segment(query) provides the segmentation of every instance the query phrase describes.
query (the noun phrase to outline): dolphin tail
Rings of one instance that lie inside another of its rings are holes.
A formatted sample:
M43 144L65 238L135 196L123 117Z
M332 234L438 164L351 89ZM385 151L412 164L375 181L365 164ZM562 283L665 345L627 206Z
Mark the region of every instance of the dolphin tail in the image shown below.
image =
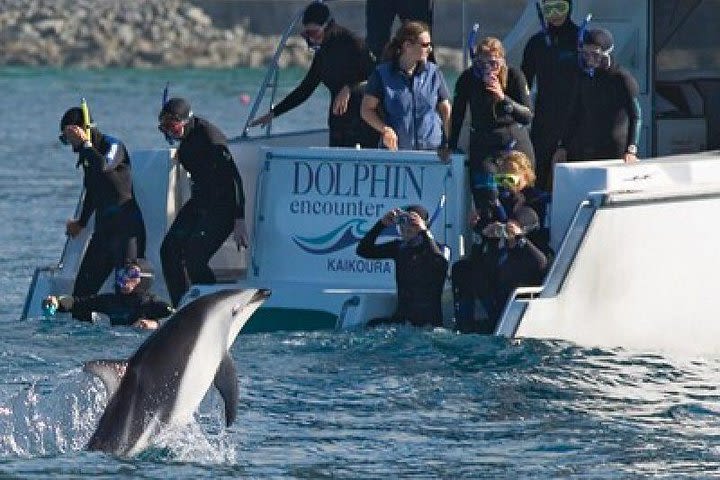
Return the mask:
M101 379L107 390L108 398L112 397L115 394L126 371L128 363L124 360L96 360L94 361L86 362L83 367L83 371L95 375Z
M226 353L219 366L214 380L214 384L224 400L226 425L229 427L235 420L237 413L238 397L239 399L238 377L234 362L229 353Z

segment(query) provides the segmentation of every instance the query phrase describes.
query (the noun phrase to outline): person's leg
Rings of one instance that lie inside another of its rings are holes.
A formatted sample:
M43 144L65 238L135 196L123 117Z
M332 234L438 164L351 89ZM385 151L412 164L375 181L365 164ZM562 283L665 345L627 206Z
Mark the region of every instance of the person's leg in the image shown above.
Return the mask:
M80 266L78 272L73 289L72 297L84 297L95 294L99 291L105 281L112 270L113 262L105 244L94 234L91 239ZM92 321L91 312L85 310L73 309L72 317L82 321Z
M433 13L433 0L398 0L398 15L402 21L414 20L426 23L432 31Z
M396 13L394 0L366 0L366 44L375 57L379 64L382 60L382 56L384 48L391 36L391 30Z
M211 212L207 211L200 216L192 235L188 238L185 247L185 263L190 283L205 284L212 284L216 281L214 273L208 264L212 257L222 245L232 232L234 219L231 211L217 211Z
M160 250L161 264L166 285L173 307L177 307L180 300L189 287L190 283L187 274L185 264L185 246L197 222L195 209L189 204L185 204L181 209L163 240Z

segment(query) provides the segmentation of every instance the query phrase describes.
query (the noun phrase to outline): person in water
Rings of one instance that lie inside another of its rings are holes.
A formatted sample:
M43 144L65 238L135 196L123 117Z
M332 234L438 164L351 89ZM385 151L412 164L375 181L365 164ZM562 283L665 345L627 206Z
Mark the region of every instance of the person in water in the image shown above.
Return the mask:
M408 323L415 326L442 326L441 295L446 276L448 263L427 226L428 211L422 205L410 205L405 210L393 209L387 212L373 227L358 244L356 252L361 257L371 259L393 259L395 263L395 275L397 291L397 309L391 317L372 319L367 326L374 326L386 323ZM379 244L375 243L384 229L396 226L402 238Z
M64 312L69 312L82 318L92 319L92 312L102 313L108 316L113 326L131 326L144 329L156 329L158 325L158 320L166 317L173 313L173 309L169 304L158 299L150 293L153 277L153 272L148 262L142 258L116 271L115 280L115 292L83 296L62 296L51 295L43 300L43 309L52 315L55 311Z
M492 200L490 190L493 186L490 179L497 170L497 162L510 150L521 151L532 161L533 151L527 127L532 119L529 91L523 74L519 69L508 66L505 59L505 50L499 39L487 37L478 42L473 53L473 65L461 74L456 84L452 112L452 126L449 145L454 151L457 147L467 107L469 104L471 115L470 141L468 153L472 195L476 209L485 209Z
M570 112L571 101L578 84L578 55L577 50L579 27L572 21L571 16L573 4L572 0L543 0L541 4L541 16L542 30L530 38L524 49L521 68L531 89L535 85L537 91L534 108L534 116L530 133L535 156L537 179L537 186L549 192L552 188L551 171L552 157Z
M641 110L638 97L639 89L638 83L628 71L617 65L611 54L614 49L614 40L611 33L604 29L590 29L585 32L581 55L583 68L570 114L553 160L557 162L605 159L621 159L628 163L637 161L638 145L641 127Z
M549 195L534 186L535 176L531 162L523 152L511 152L500 161L499 172L495 177L498 183L498 202L492 216L488 217L474 211L470 217L470 224L482 241L472 247L470 256L454 263L451 274L455 307L456 326L461 332L493 333L507 301L514 289L520 286L539 285L547 269L552 252L548 245L548 231L544 226ZM487 314L487 318L478 320L475 310L475 298L479 298Z
M409 21L418 21L427 25L432 30L434 1L430 0L366 0L366 40L370 50L376 59L381 59L384 49L390 38L392 26L395 18L399 17L401 23Z
M145 227L142 215L133 193L130 158L124 144L115 138L104 134L96 127L86 125L82 109L74 106L66 111L60 121L60 139L63 144L70 145L78 155L77 167L82 167L85 193L79 218L67 220L66 233L72 238L77 237L86 226L90 218L94 214L94 227L92 235L80 265L72 292L72 296L83 297L97 293L113 269L121 268L129 261L144 257L146 238ZM73 316L82 320L90 320L81 313L74 312ZM89 126L89 136L85 131Z
M189 103L183 98L171 98L163 107L159 115L159 129L173 139L180 141L176 155L177 160L191 177L191 197L181 208L163 240L160 251L163 272L172 304L175 308L192 283L213 284L217 279L207 263L232 232L238 249L249 246L245 221L245 203L242 180L228 147L226 138L220 130L208 121L193 114Z
M402 25L386 48L385 62L379 65L370 77L361 108L362 118L381 134L382 145L391 150L436 150L443 161L449 160L450 153L446 135L449 131L451 107L445 79L437 65L428 61L428 55L432 48L429 26L413 20Z
M307 100L321 82L330 90L330 105L328 113L329 139L329 147L354 147L358 145L365 148L376 148L378 141L378 134L360 118L360 107L367 78L375 65L363 41L346 28L336 23L332 17L329 8L324 3L312 3L304 11L302 20L303 26L302 34L309 46L316 51L309 70L300 85L279 103L271 108L269 112L250 123L251 127L268 124L271 120L295 108Z

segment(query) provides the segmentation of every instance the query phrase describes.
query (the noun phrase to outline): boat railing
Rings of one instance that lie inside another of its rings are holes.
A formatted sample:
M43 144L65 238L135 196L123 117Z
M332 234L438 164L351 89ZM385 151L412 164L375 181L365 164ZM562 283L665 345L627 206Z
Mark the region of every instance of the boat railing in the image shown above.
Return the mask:
M500 321L496 329L496 334L510 337L514 336L526 309L528 300L536 298L547 298L556 296L559 292L573 263L587 232L589 226L600 202L596 194L591 194L589 198L580 202L574 214L555 258L541 286L520 287L515 290L506 304Z

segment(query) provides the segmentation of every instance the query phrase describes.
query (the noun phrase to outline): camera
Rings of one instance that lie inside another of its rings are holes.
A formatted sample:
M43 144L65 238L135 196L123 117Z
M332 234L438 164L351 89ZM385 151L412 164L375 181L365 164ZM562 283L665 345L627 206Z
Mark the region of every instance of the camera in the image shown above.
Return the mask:
M395 218L395 223L400 226L407 225L410 223L410 216L408 212L400 210L397 214Z

